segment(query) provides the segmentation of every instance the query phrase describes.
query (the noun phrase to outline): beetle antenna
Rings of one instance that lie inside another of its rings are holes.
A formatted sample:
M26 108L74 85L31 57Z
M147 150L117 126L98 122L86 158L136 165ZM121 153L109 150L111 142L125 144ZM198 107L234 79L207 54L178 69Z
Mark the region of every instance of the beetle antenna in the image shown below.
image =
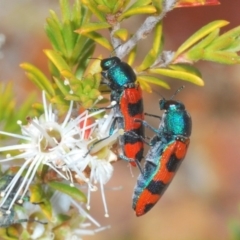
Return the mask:
M183 86L182 86L176 90L174 94L171 96L170 100L172 100L179 92L185 88L184 84ZM165 99L160 93L153 89L153 92L160 96L161 96L162 99Z
M110 55L110 57L113 57L114 52L116 56L116 49L118 49L121 45L120 43L118 46L114 48Z
M153 89L153 92L160 96L161 96L162 99L166 99L161 95L162 94L157 91Z
M101 61L103 59L97 58L87 58L90 59L96 59Z
M175 91L175 92L170 99L171 100L182 90L186 87L184 85L182 86Z

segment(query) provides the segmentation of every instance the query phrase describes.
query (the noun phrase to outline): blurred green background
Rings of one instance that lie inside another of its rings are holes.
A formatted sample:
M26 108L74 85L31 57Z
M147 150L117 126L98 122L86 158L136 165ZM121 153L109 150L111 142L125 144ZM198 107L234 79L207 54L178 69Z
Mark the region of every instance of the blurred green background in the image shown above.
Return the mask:
M137 218L131 208L131 197L139 170L134 168L134 177L131 176L127 162L120 161L114 164L114 176L106 186L106 192L110 218L105 219L100 192L92 193L91 208L90 213L103 225L111 224L111 229L83 239L110 240L219 240L238 239L232 237L231 224L233 220L237 220L240 226L239 204L240 200L240 89L240 66L228 66L205 62L201 62L196 65L201 70L205 83L205 87L198 87L185 82L168 79L172 89L168 91L158 88L154 89L167 99L183 84L187 87L175 98L184 102L193 119L193 128L190 146L186 158L169 188L156 206L144 216ZM59 11L58 0L43 0L39 1L25 0L0 0L0 32L6 35L6 42L2 49L4 56L0 61L0 81L14 81L16 96L19 102L31 91L36 91L35 86L27 80L19 66L20 62L31 62L43 70L48 74L46 58L41 49L50 48L44 29L45 20L48 15L48 9ZM226 31L240 24L240 6L238 0L221 0L221 6L176 9L169 13L164 20L165 44L165 50L174 50L193 33L201 27L211 21L223 19L231 23L222 30ZM155 93L151 94L144 93L145 112L163 114L159 111L158 104L159 96ZM140 42L139 58L147 52L148 43L151 44L150 37ZM124 24L134 31L143 20L136 17ZM104 57L108 57L110 53L98 47L95 57L101 53ZM157 127L159 123L156 119L147 118L148 122ZM122 186L122 190L114 190L117 186ZM153 133L147 133L149 137Z

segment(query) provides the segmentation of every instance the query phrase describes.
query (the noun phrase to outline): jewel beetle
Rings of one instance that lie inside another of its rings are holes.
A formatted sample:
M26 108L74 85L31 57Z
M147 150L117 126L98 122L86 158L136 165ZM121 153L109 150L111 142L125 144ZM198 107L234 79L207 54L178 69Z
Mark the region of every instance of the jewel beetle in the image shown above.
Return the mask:
M0 227L2 228L12 226L10 225L26 222L30 221L27 219L15 219L15 212L14 207L10 209L9 208L10 204L12 201L19 186L21 182L19 180L6 200L2 205L0 208ZM12 180L14 176L6 174L7 175L3 175L0 179L0 190L1 192L5 190Z
M164 110L158 130L151 126L145 121L140 120L144 126L148 127L155 133L154 137L150 140L150 148L145 158L145 163L143 169L143 173L139 175L134 189L132 206L138 217L146 213L157 203L171 182L178 168L182 162L186 154L190 142L190 138L192 127L192 120L183 103L171 99L167 100L163 98L159 102L160 110Z
M3 203L1 198L0 203L1 203L0 210L0 228L6 228L12 226L10 225L18 224L26 222L37 222L43 224L47 224L36 219L18 218L15 209L15 204L19 204L20 206L20 203L15 202L13 206L10 208L11 203L13 200L18 190L21 183L21 177L15 184L7 198ZM10 173L12 171L7 171L7 173L6 173L0 177L0 193L2 194L13 179L14 177L15 176ZM29 201L29 197L23 197L24 201Z
M117 124L117 129L123 129L124 133L119 137L119 141L120 149L119 157L124 160L129 161L132 166L136 166L136 163L141 170L139 163L143 157L144 146L143 142L142 137L144 137L144 128L142 122L137 122L133 119L139 119L144 120L143 106L142 91L139 85L135 83L136 81L136 75L134 71L131 66L126 63L121 61L118 57L112 57L101 60L102 75L104 82L108 85L111 90L110 98L112 102L114 101L117 103L112 107L114 107L115 119L112 125L110 133L114 129Z

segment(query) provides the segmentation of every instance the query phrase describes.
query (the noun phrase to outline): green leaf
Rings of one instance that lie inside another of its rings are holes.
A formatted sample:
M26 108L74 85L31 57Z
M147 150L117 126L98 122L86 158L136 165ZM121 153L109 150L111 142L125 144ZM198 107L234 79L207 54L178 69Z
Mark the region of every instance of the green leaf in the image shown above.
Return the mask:
M189 61L193 62L196 61L203 59L204 51L204 49L200 48L195 48L197 49L192 49L187 52L182 56Z
M146 56L141 64L137 69L138 73L139 72L143 71L147 69L153 64L156 59L157 53L153 50L155 49L151 49Z
M41 89L47 91L45 92L51 96L55 95L55 92L51 84L51 82L38 68L31 64L27 63L23 63L19 65L21 66L19 67L23 68L26 72L26 74L29 78L31 80Z
M206 25L196 32L189 38L180 46L175 54L175 57L173 58L177 58L177 56L178 56L186 50L204 37L212 32L217 29L227 25L229 22L222 20L217 20L219 21L214 21Z
M59 29L61 33L61 25L62 25L60 20L59 19L57 15L53 10L49 10L50 16L51 17L46 19L50 19L55 23L56 29Z
M66 62L59 53L54 51L55 50L44 50L44 52L51 61L57 68L60 72L64 70L69 70L70 72L70 69L67 63Z
M234 39L238 37L239 39L240 33L240 26L236 27L223 34L219 37L216 39L215 44L219 44L217 43L220 42L224 41L228 39Z
M71 95L69 94L65 96L65 99L69 101L71 101L80 102L81 100L80 96L72 94Z
M48 68L51 75L52 76L60 77L60 72L54 64L55 63L51 62L48 58L47 64L48 62Z
M163 36L162 32L163 30L162 21L158 23L157 23L155 27L154 34L153 48L155 52L156 52L158 56L159 55L163 47Z
M71 56L73 49L75 45L75 36L73 35L78 35L73 31L76 29L73 29L70 21L68 20L66 20L63 25L62 29L62 33L64 36L64 38L63 39L66 47L67 53L66 57L69 58Z
M80 35L74 32L74 30L79 29L81 25L89 20L89 14L85 7L81 7L80 2L76 0L72 10L69 5L69 0L61 0L61 10L63 18L62 22L60 22L56 14L52 11L50 12L51 16L48 20L50 24L47 24L46 29L48 35L53 45L54 50L60 54L63 58L68 63L69 67L74 69L76 63L78 63L78 58L84 45L86 41L90 41L85 37ZM56 71L51 71L52 75L59 76L59 74L56 74Z
M200 78L202 78L201 72L196 68L189 64L183 63L178 63L180 64L175 64L169 65L169 68L175 70L180 71L184 71L188 73L191 73L199 77Z
M240 38L239 40L240 34L240 26L239 26L227 32L219 37L212 43L207 47L207 50L215 51L218 50L230 51L235 52L239 51L240 47L239 46Z
M94 102L92 99L88 99L88 97L86 101L81 100L82 104L82 106L86 109L88 109L92 107Z
M128 37L128 33L127 29L120 28L122 29L118 29L118 30L114 32L113 36L118 38L122 40L122 41L126 41Z
M141 87L141 89L149 93L153 93L152 92L151 86L145 81L142 81L141 79L136 80L138 81Z
M49 221L52 221L52 205L50 201L51 200L45 199L44 199L43 203L40 203L39 205L41 209L41 211L46 217Z
M69 101L66 101L63 97L65 96L59 95L55 95L55 96L51 98L51 103L54 103L60 105L64 105L68 107L69 105Z
M95 45L95 43L92 39L88 39L88 38L82 35L78 35L79 37L78 42L75 46L72 52L71 58L73 63L79 63L78 59L82 56L83 52L85 52L89 49L92 48L93 45ZM87 59L84 60L87 61Z
M111 12L111 8L108 7L105 5L98 5L98 7L97 8L102 12L106 14L110 14L112 11Z
M65 95L69 94L69 86L65 85L63 80L59 80L58 78L54 77L53 78L54 80L59 89L62 93L64 95Z
M209 51L205 51L204 54L203 59L209 61L211 61L223 64L239 64L240 62L240 58L237 54L233 52L221 51L214 51L216 52Z
M38 204L42 202L43 202L44 198L45 200L45 195L41 185L39 184L34 184L30 186L29 189L31 194L30 197L30 202L33 203Z
M120 9L123 9L127 6L130 1L131 0L119 1L120 0L116 1L116 2L113 7L112 12L114 14L120 11L122 10Z
M167 89L171 89L170 88L169 84L168 84L164 81L156 77L151 76L147 75L138 75L137 80L139 80L143 81L157 85L158 85Z
M58 1L60 2L61 11L62 15L62 19L64 23L65 22L68 21L71 17L71 13L69 4L69 0L62 0Z
M39 205L42 211L49 221L53 220L52 219L52 207L50 202L46 197L46 195L42 188L41 184L33 184L35 185L31 185L29 188L31 194L30 197L30 202Z
M33 109L37 111L35 112L39 113L37 114L38 116L42 114L44 111L44 109L42 103L33 103L32 106Z
M193 50L197 49L201 49L201 50L208 46L211 43L219 36L220 29L218 29L220 28L216 29L209 34L203 39L198 43L193 46L189 51L188 53Z
M79 84L75 84L71 82L71 88L73 92L73 94L67 94L70 95L75 95L79 96L84 95L84 87L82 82L84 81L78 81Z
M101 81L102 77L100 71L96 73L92 73L93 75L94 82L95 84L94 88L99 90L99 88Z
M0 230L0 232L1 240L19 240L19 232L16 227L17 226L11 226L7 228L5 228L1 227Z
M88 68L88 73L90 73L92 75L96 74L96 75L101 72L101 68L100 64L101 60L101 56L100 55L97 59L92 62L93 63L89 65ZM100 78L102 77L100 76L99 76ZM98 78L97 75L96 77Z
M97 43L101 45L110 51L114 50L113 49L111 43L104 37L98 33L96 32L87 32L89 33L84 33L84 37L85 36L93 40Z
M107 6L110 10L111 8L111 13L112 11L112 9L117 5L123 5L123 2L125 1L114 0L108 1L110 0L104 0L100 1L103 2L100 4Z
M228 224L228 228L230 231L230 238L228 239L235 240L239 240L240 238L240 226L239 219L231 219L229 223Z
M72 81L72 80L76 80L74 81L78 82L80 81L72 72L67 70L63 70L62 72L61 70L61 75L65 78ZM68 88L68 90L67 90L69 94L69 88L70 87L66 87L66 90ZM63 84L63 81L62 82Z
M119 22L126 18L127 18L134 15L151 14L156 13L156 11L157 11L155 7L151 5L147 6L143 6L131 9L126 11L121 15L120 16L118 19Z
M133 9L144 6L151 4L152 1L150 0L137 0L139 1L135 1L128 9L129 11L129 9Z
M16 106L16 101L15 103L14 99L11 99L10 101L5 104L5 109L2 110L4 110L3 113L2 121L5 122L6 122L5 128L9 127L8 126L8 123L5 121L10 120L12 121L12 118L13 112ZM15 123L16 125L16 120ZM5 100L6 102L6 99Z
M8 105L13 102L13 84L11 82L7 84L0 83L0 92L1 96L0 107L0 120L1 122L6 119L6 120L9 119L10 112L14 109ZM7 109L8 111L8 112L6 111Z
M191 49L184 54L186 58L193 62L193 61L197 61L203 58L204 52L204 48L205 48L211 44L214 40L215 39L218 37L219 33L219 31L221 30L217 29L215 30L202 40L191 48Z
M80 34L83 34L99 30L106 29L111 27L111 25L106 22L98 22L94 23L87 23L83 25L80 29L74 31Z
M213 42L205 48L205 50L212 51L212 52L215 51L224 49L228 47L232 43L233 39L229 38L225 39L221 40L223 41L215 41Z
M72 20L74 24L76 30L76 27L82 25L83 22L88 21L89 21L90 16L89 12L81 3L81 1L75 1L72 8Z
M92 89L89 93L88 95L90 99L97 99L100 95L100 94L99 90L95 89Z
M86 203L87 201L86 197L78 188L74 187L72 187L68 184L66 184L58 182L48 182L47 184L52 188L61 192L68 195L76 200L80 202L82 202Z
M194 74L183 71L171 70L172 69L155 68L157 69L152 69L148 70L148 72L153 73L160 74L166 76L183 80L188 81L197 85L202 86L204 85L204 83L202 79Z
M55 34L53 34L52 28L51 26L53 23L52 19L47 18L47 20L46 18L47 23L44 28L45 28L45 31L47 35L54 50L58 50L60 49L59 44L55 37Z
M90 60L90 58L92 55L95 49L95 43L92 43L91 48L90 47L84 51L82 53L79 59L78 60L79 64L76 67L76 71L75 73L76 77L80 79L86 71L87 67L88 69L88 64Z
M54 49L60 51L65 55L67 54L66 49L66 47L63 38L62 39L61 26L52 18L47 18L47 23L45 26L45 30L50 41ZM56 14L53 12L49 11L51 12L49 13ZM56 17L57 19L57 17L55 14Z
M138 66L137 71L141 72L142 71L149 68L155 61L160 53L160 52L162 49L162 22L159 22L156 26L154 32L154 36L153 38L154 40L152 48L145 57L143 61L139 67Z
M25 75L26 73L27 78L33 82L38 88L47 92L47 98L49 99L51 98L51 94L50 96L42 82L37 78L37 76L31 73L26 72Z
M26 118L26 115L29 114L30 114L30 110L32 106L32 105L36 98L36 94L34 93L30 94L25 100L26 101L22 103L20 107L16 113L16 119L22 119Z
M153 7L154 6L157 10L157 14L160 14L162 11L163 1L166 1L164 0L152 0Z
M131 64L132 66L134 62L136 57L137 51L137 45L135 45L135 46L130 52L128 55L127 63L131 66Z
M225 51L238 52L240 51L240 39L238 39L236 40L230 44L227 48L224 49Z
M99 20L104 22L106 20L104 15L102 13L97 7L97 5L96 5L94 0L82 0L81 2L96 16Z

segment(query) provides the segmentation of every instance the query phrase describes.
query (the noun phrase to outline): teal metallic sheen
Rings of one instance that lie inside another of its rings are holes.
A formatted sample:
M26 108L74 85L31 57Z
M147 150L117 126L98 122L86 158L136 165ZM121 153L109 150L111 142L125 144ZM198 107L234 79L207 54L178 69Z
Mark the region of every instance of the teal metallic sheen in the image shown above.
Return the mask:
M102 71L102 75L108 82L109 87L115 91L122 91L127 84L134 84L136 80L136 76L133 69L127 63L123 62L117 57L110 57L112 58L103 59L101 62Z
M177 135L181 136L188 137L191 135L192 123L191 118L189 114L185 109L184 105L180 102L178 101L161 99L159 103L160 107L161 110L165 110L165 111L162 117L162 124L159 130L162 134L167 135L173 135L171 136Z

